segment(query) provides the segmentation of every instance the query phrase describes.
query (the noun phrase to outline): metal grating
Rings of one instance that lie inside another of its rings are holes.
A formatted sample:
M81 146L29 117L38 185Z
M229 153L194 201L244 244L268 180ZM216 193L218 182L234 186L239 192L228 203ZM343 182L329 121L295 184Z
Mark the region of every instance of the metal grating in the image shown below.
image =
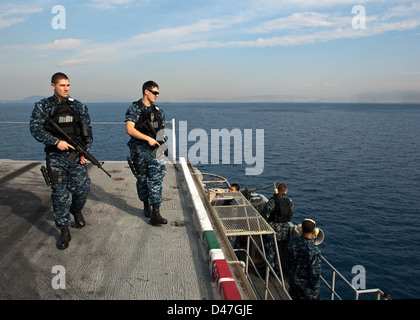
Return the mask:
M221 193L216 193L213 198L211 204L215 210L217 217L221 224L227 236L274 234L274 231L266 221L258 212L245 198L240 192L223 192Z

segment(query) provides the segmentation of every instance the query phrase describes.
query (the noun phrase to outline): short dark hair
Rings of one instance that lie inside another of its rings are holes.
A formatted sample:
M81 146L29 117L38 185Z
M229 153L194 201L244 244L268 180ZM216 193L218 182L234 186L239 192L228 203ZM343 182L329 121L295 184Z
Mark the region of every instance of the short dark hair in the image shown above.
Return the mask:
M151 89L155 87L159 88L158 84L155 82L151 80L148 81L143 84L142 91L142 92L144 96L145 92L146 89L150 91Z
M63 79L67 79L68 80L69 78L64 73L58 72L56 73L52 76L51 81L52 84L56 84L59 81Z
M316 225L315 224L315 223L310 220L306 219L302 222L302 232L305 233L312 233L314 230Z
M277 186L278 192L281 194L285 193L287 189L286 184L282 183L279 183Z

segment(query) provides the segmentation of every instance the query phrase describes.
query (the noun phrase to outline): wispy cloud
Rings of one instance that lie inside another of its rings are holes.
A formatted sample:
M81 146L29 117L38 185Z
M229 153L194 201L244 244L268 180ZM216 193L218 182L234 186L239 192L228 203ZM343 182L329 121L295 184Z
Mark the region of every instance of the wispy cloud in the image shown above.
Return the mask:
M352 15L340 15L336 13L330 13L304 12L294 13L289 16L266 21L248 30L249 34L259 33L272 35L268 37L259 37L255 39L241 40L213 41L202 39L197 39L197 41L183 41L161 49L164 51L179 51L200 49L207 48L212 48L257 47L295 46L319 42L333 41L333 40L369 37L393 31L399 31L414 30L420 26L420 18L413 17L413 10L420 10L420 5L414 5L410 6L399 6L390 9L387 14L388 19L383 18L379 18L375 15L369 15L366 17L367 27L364 29L353 29L352 24ZM272 36L279 31L282 35L277 36ZM399 20L389 18L399 16ZM188 29L188 25L183 28Z
M113 9L118 7L132 4L135 1L133 0L90 0L89 3L89 5L96 8L105 9Z
M83 45L86 41L81 39L74 39L71 38L67 39L55 40L50 43L42 45L37 46L33 47L40 50L65 50L74 49L79 47Z
M413 10L418 10L420 5L414 5L408 6L399 6L390 9L387 14L387 19L383 18L379 18L375 15L368 15L366 18L367 25L366 29L353 29L352 24L352 15L341 15L335 13L302 12L294 13L289 16L266 21L244 32L251 34L259 33L264 34L268 34L269 36L248 40L228 40L224 41L214 40L209 40L199 31L208 31L212 28L199 28L195 25L186 26L170 29L175 34L180 36L197 32L197 37L196 41L180 41L174 44L168 44L166 41L166 46L160 47L161 51L183 51L207 48L224 48L257 47L294 46L344 39L351 39L369 37L393 31L399 31L414 30L420 26L420 18L413 17ZM159 30L150 35L154 37L161 35L171 35L165 30ZM391 16L394 18L398 16L399 20L390 20ZM141 35L142 39L146 39L148 35ZM225 28L224 24L219 24L218 27ZM281 35L273 36L273 34L281 32ZM178 32L182 30L186 32Z
M265 22L258 26L255 30L257 32L266 33L278 30L287 30L285 29L293 30L300 29L303 27L333 27L339 25L343 25L343 23L349 21L349 17L336 17L329 14L324 13L310 12L298 12L286 17L279 18Z
M284 8L288 6L303 8L330 8L336 6L348 5L352 6L356 4L362 5L371 2L377 2L377 0L360 0L356 1L352 0L284 0L280 1L276 0L264 0L264 6L271 9L276 8ZM261 0L253 0L257 6L261 4Z
M245 41L233 41L225 44L226 47L262 47L285 46L294 46L312 43L354 38L369 37L393 31L397 31L412 30L420 26L420 20L416 19L411 19L406 21L387 23L380 23L364 30L355 30L351 28L340 28L340 27L328 30L301 34L292 34L279 37L263 38L259 38L255 40Z
M404 17L416 15L419 16L420 12L420 3L410 3L412 4L398 5L393 7L384 14L381 18L383 20L388 20L392 18L399 17Z
M209 1L187 0L96 0L59 2L50 0L0 0L0 58L1 80L0 93L3 97L22 94L14 84L27 81L32 91L41 90L42 86L22 76L23 72L37 74L40 69L58 68L79 76L80 82L86 81L85 72L99 72L98 81L104 83L102 88L111 94L132 91L135 86L134 82L110 85L106 78L125 79L151 75L172 83L174 98L182 97L185 84L192 86L195 96L211 96L215 87L224 81L228 84L234 83L233 90L225 95L249 94L249 88L255 88L264 93L280 95L305 93L309 95L343 95L345 99L354 92L370 90L387 90L396 84L405 90L419 90L418 43L420 32L420 0L213 0ZM51 22L56 16L50 9L57 4L65 5L66 12L66 29L53 29ZM352 24L357 13L351 11L356 4L366 8L366 28L354 30ZM369 40L369 55L362 48L356 52L342 48L356 48L362 43L357 39ZM260 80L258 84L244 76L248 72ZM223 72L227 75L222 79L212 76ZM87 96L93 95L90 88L85 90ZM362 80L358 75L367 70Z
M103 63L107 61L103 59L91 58L81 58L79 59L69 59L61 61L57 64L60 66L79 66L90 65L96 63Z
M1 11L0 16L7 16L27 14L33 13L37 13L42 11L42 9L38 7L29 7L25 5L13 4L8 4L0 6Z
M145 41L143 40L152 41L159 41L171 39L177 39L193 34L207 32L211 31L215 29L222 29L228 26L225 24L216 23L211 20L203 20L193 24L175 27L166 28L155 31L154 32L139 34L133 37L133 40L138 41Z
M17 17L4 18L0 17L0 29L2 28L9 27L13 25L18 23L22 23L25 22L25 18L15 18Z
M83 66L91 64L106 63L112 61L117 61L121 57L128 57L125 55L123 56L119 50L116 45L112 46L106 45L84 45L78 49L80 50L75 49L75 53L69 58L58 61L57 64L60 66Z
M25 5L11 4L6 4L4 5L0 5L0 29L14 25L18 23L22 23L27 20L29 15L33 13L38 13L42 11L42 9L38 7L29 7Z
M159 42L163 40L175 40L179 41L190 35L198 35L204 36L212 31L219 30L225 30L237 24L242 23L250 19L242 14L232 16L226 16L217 18L209 19L203 19L193 24L174 27L164 28L153 32L147 33L139 34L133 37L133 41L141 41L146 40L150 41Z
M147 52L168 52L218 48L258 48L281 46L296 46L343 39L352 39L373 36L393 31L414 30L420 26L420 4L414 3L393 6L384 10L382 14L367 14L366 18L367 24L366 29L354 30L351 23L354 16L351 12L351 6L344 12L336 8L327 12L320 12L316 10L295 12L273 19L265 19L274 15L265 11L255 12L249 7L245 7L242 12L206 19L200 19L193 23L162 28L151 32L137 34L128 38L106 43L97 43L93 40L69 39L57 40L47 44L35 47L42 50L74 50L67 58L58 63L65 65L83 65L90 62L101 63L120 60ZM344 3L354 5L353 1L342 0L324 1L289 1L281 1L282 5L297 4L306 7L338 6ZM91 0L89 4L104 8L133 4L133 0ZM267 1L267 7L275 6L278 1ZM359 2L364 4L373 0L367 0Z

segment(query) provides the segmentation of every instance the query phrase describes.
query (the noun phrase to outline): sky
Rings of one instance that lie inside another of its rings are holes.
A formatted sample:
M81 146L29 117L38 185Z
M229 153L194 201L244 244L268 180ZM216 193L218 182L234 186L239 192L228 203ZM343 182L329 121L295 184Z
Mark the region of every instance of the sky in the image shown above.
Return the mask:
M34 0L16 1L0 0L0 101L18 100L34 95L47 96L52 94L50 79L55 72L64 72L71 80L71 96L84 102L130 102L141 98L141 86L145 81L155 80L160 88L159 101L172 102L214 101L240 102L245 101L312 102L420 102L420 0L283 0L107 0L67 1Z

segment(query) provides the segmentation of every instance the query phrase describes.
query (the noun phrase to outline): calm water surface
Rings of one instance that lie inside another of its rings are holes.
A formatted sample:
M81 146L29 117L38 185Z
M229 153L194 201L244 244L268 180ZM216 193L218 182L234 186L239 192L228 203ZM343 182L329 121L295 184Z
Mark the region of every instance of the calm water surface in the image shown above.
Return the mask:
M420 256L417 250L420 246L420 236L416 231L420 208L420 105L366 104L344 104L196 103L160 103L168 120L186 121L189 133L194 129L203 129L210 137L212 129L239 129L243 134L245 129L252 129L255 138L255 129L264 129L264 170L261 175L245 176L245 168L254 167L249 164L233 164L233 154L230 164L195 164L200 170L221 175L245 188L261 187L274 182L284 182L288 185L289 195L294 201L296 210L291 222L298 224L305 218L313 218L325 233L326 239L320 246L323 255L342 273L350 280L356 275L351 273L353 266L360 265L366 269L366 288L378 288L391 294L393 299L407 299L420 298ZM124 161L128 153L128 137L123 123L125 112L130 103L87 103L93 123L94 143L91 151L97 159L104 161ZM43 147L29 134L28 123L33 104L0 104L0 158L19 160L44 160ZM199 141L188 141L188 151ZM270 198L272 190L266 189L261 192ZM97 122L121 122L114 124L101 124ZM343 298L353 298L344 294Z

